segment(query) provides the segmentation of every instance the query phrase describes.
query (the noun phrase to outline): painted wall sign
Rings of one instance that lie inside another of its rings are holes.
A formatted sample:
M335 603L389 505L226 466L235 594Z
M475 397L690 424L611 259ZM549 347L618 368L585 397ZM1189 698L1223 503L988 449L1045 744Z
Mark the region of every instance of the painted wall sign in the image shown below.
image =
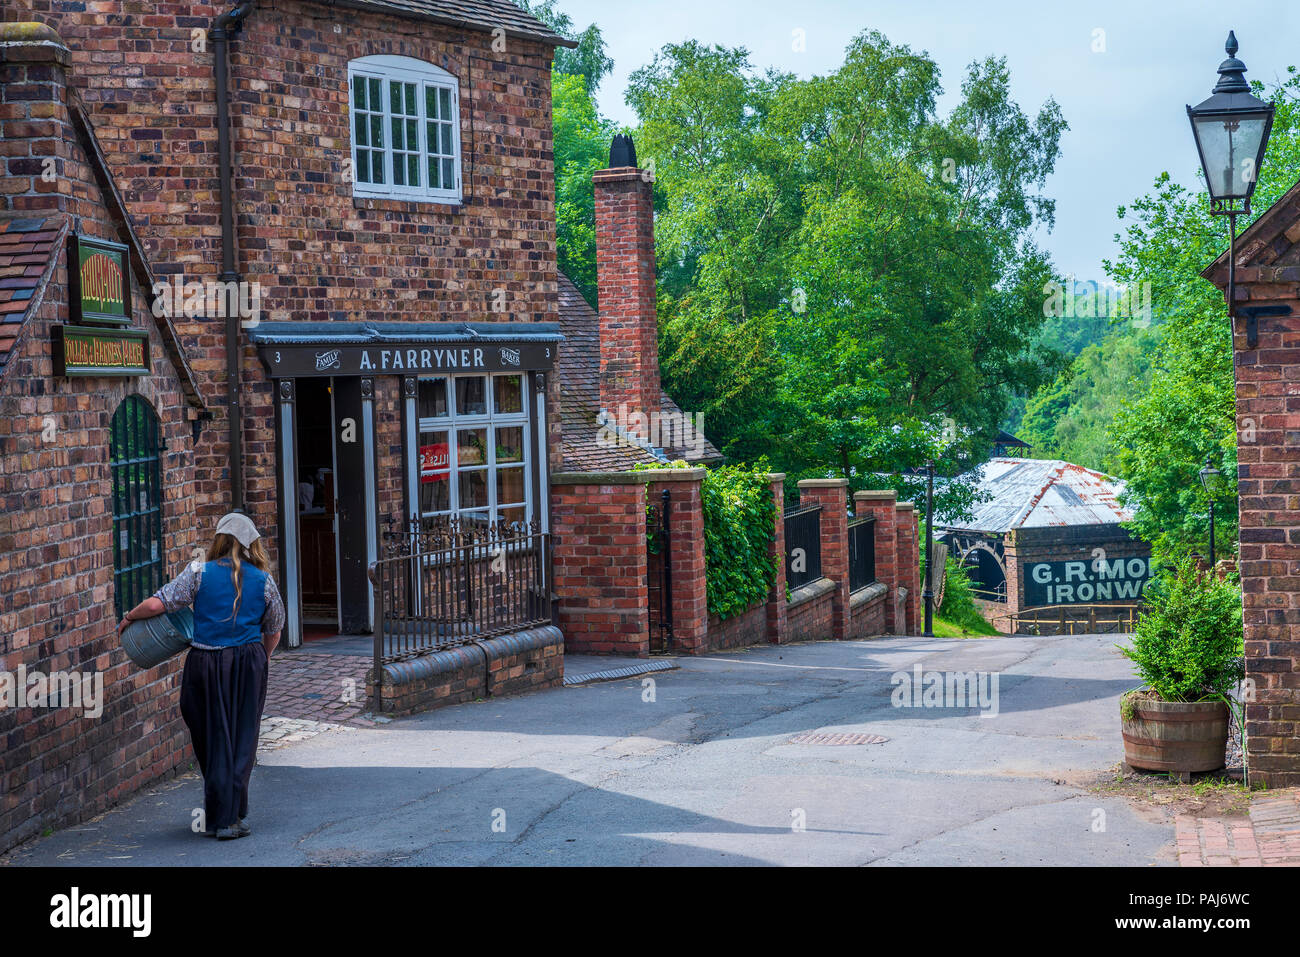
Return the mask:
M263 345L258 348L260 355L272 378L395 374L496 372L551 369L554 361L555 343L433 344L347 345L324 344Z
M147 333L134 330L114 330L101 328L55 325L51 331L54 374L62 377L147 375L151 372L150 349Z
M1088 604L1107 601L1139 601L1153 574L1150 558L1145 557L1101 558L1058 562L1033 562L1025 565L1022 607L1071 604Z
M128 247L121 244L73 233L69 240L70 315L74 323L99 323L127 325L131 322L131 291Z

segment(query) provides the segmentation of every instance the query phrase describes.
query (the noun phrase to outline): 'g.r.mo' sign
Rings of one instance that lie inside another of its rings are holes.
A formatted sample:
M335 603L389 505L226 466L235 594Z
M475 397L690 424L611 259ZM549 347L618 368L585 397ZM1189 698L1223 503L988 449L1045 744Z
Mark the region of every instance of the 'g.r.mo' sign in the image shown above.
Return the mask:
M1152 576L1151 559L1145 557L1107 558L1071 561L1027 563L1025 567L1022 607L1068 604L1085 604L1108 601L1138 601Z

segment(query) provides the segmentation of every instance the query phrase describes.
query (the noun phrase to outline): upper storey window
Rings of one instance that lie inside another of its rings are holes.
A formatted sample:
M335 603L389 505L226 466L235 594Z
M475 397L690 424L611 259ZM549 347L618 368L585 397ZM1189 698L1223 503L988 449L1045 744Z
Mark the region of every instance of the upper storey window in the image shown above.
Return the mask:
M455 203L461 202L460 132L457 77L433 65L408 57L381 55L360 58L349 62L349 76L354 194Z

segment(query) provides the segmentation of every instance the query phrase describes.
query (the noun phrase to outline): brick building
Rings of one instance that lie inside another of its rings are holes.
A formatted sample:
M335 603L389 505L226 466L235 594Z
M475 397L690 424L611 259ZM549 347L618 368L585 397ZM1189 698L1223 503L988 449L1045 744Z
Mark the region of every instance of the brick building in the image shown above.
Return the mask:
M1300 786L1300 579L1295 575L1300 559L1300 330L1300 182L1260 216L1237 239L1233 336L1237 429L1239 530L1239 566L1243 592L1246 673L1254 685L1254 698L1246 702L1247 759L1252 783L1262 781L1270 788ZM1227 294L1229 261L1227 251L1203 271L1204 276Z
M1107 475L1063 461L997 457L982 466L975 485L986 497L974 506L971 519L941 527L940 538L967 571L983 610L999 627L1049 633L1072 627L1096 630L1099 609L1104 619L1108 608L1137 605L1152 575L1149 545L1133 537L1121 524L1133 516L1117 499L1124 485ZM1038 610L1032 621L1023 621L1023 612Z
M140 673L116 646L115 616L184 566L223 512L243 507L270 541L288 612L286 647L317 635L371 633L382 625L373 571L411 518L537 528L554 540L554 578L548 563L524 600L556 607L526 629L458 638L435 652L379 663L373 672L392 712L559 682L565 647L645 655L652 620L645 503L671 489L674 650L694 653L756 641L849 637L915 629L916 522L907 503L878 502L876 581L850 588L846 489L832 482L807 493L824 499L825 576L787 600L782 576L767 599L727 623L707 614L699 468L628 473L634 465L718 462L720 455L659 387L651 182L624 141L595 179L601 313L557 271L549 66L560 38L507 0L279 1L235 6L142 2L90 5L21 0L4 8L0 37L0 544L0 673L80 671L104 680L104 719L65 709L0 707L0 850L52 825L90 815L189 760L177 699L180 660ZM781 476L773 476L774 562L781 556Z

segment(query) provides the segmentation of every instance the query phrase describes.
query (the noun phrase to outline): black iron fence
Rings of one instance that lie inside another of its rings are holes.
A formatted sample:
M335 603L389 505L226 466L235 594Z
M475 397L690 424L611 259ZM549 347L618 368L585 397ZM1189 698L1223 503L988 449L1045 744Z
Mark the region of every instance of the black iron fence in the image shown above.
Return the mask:
M850 589L853 593L876 582L874 538L875 534L875 517L865 517L852 520L848 526L848 545Z
M790 589L795 589L822 577L820 527L821 505L788 510L783 517L786 557L786 579Z
M552 614L548 576L550 539L535 522L491 525L452 519L413 519L404 530L384 532L384 556L369 568L375 599L374 657L377 693L381 664L551 623Z
M672 650L673 637L671 535L671 492L665 487L658 504L650 503L646 509L647 531L647 589L651 651L667 653Z

